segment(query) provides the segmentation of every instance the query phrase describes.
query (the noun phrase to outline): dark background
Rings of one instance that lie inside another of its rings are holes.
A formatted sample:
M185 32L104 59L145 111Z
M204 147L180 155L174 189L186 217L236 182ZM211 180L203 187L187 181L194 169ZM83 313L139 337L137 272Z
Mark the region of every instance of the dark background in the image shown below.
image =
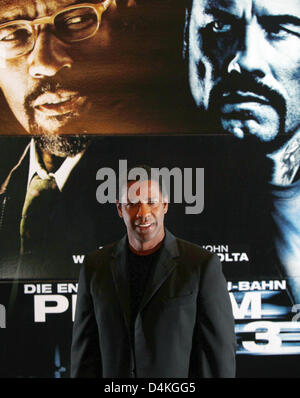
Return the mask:
M94 145L100 148L105 146L105 152L101 152L101 159L97 159L97 165L118 169L119 159L128 159L128 166L148 163L151 167L184 168L205 168L205 200L204 211L197 215L185 215L185 203L179 204L171 203L165 220L167 228L177 236L200 245L229 245L233 251L240 247L248 254L249 262L223 262L223 271L228 281L243 281L280 279L277 269L277 258L273 255L272 238L272 228L267 191L260 187L258 173L263 174L262 165L247 162L243 148L230 136L208 135L188 136L140 137L94 137ZM1 377L69 377L69 361L72 327L71 312L70 308L64 314L48 314L46 323L33 323L33 295L23 295L23 283L34 283L33 279L20 281L2 280L0 287L0 303L8 307L13 285L18 292L14 310L7 316L7 329L1 329L2 341L2 356ZM237 356L237 377L298 377L298 370L295 365L300 357L296 355L256 355L244 353ZM1 175L9 170L17 158L16 154L25 144L24 137L1 137ZM100 226L103 236L121 238L125 231L122 221L118 216L114 204L98 205L100 210L106 214L105 222ZM276 309L293 303L286 304L287 297L283 295L276 299ZM270 315L269 320L273 322L291 320L283 317ZM52 277L35 282L57 283L62 281ZM100 183L95 178L95 190ZM64 282L77 282L73 278ZM251 151L251 147L247 146L247 151Z

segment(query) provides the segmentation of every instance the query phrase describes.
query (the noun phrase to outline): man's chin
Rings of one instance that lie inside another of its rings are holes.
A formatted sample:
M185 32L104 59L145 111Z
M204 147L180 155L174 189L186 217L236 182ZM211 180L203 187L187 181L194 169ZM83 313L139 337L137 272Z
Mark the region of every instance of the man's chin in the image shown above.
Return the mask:
M70 136L51 134L47 134L36 135L34 139L37 144L41 150L56 156L61 157L71 157L85 150L90 142L91 138L85 135L74 135Z
M38 135L68 135L72 135L85 134L87 131L87 122L88 118L85 114L81 115L69 113L64 115L59 116L55 116L44 118L35 117L32 123L31 121L30 130L31 134Z
M278 136L280 129L279 121L268 121L251 118L247 119L243 119L233 118L232 119L223 117L221 120L222 129L240 139L246 138L244 136L250 135L257 138L258 141L264 142L268 143L273 141Z

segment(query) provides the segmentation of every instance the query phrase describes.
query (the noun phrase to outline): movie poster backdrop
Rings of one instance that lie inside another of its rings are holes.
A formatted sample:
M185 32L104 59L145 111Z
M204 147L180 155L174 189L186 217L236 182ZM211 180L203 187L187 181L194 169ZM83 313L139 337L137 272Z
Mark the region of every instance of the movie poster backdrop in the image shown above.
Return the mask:
M31 136L13 114L5 98L1 96L0 177L0 330L0 377L66 378L70 377L70 349L75 308L79 270L86 254L122 237L126 231L113 203L99 203L96 192L104 181L97 173L104 168L119 172L121 167L145 164L158 169L177 170L182 179L182 200L177 202L172 194L178 181L171 177L169 210L166 219L166 227L176 236L195 243L219 255L227 282L234 315L237 344L237 377L298 377L300 350L299 304L295 298L295 287L300 279L300 271L288 279L283 272L284 265L276 247L279 232L278 223L273 221L278 199L292 212L300 211L296 201L299 183L294 183L294 195L287 198L276 193L271 185L266 183L266 166L256 154L257 149L252 140L239 141L228 134L209 133L203 126L190 121L189 114L192 107L184 79L185 67L181 57L184 20L184 10L171 1L120 1L117 15L110 11L104 24L106 35L100 40L101 52L92 55L83 53L74 63L74 80L70 81L72 89L82 81L83 96L90 92L96 106L83 133L90 137L83 155L72 169L59 195L53 192L50 208L43 204L33 218L37 242L25 252L20 230L25 199L28 192L32 147ZM6 72L15 69L10 60L0 66ZM67 70L61 70L60 85L68 78ZM285 256L297 262L296 249ZM78 126L82 127L82 120L78 120Z

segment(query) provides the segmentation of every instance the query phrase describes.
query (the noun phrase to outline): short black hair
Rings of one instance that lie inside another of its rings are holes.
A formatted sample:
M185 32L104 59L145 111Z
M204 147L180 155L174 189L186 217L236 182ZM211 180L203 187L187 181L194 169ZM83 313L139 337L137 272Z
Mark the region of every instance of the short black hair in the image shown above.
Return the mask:
M137 165L128 167L126 176L121 174L118 175L118 181L116 189L117 197L117 198L121 199L120 195L125 185L128 186L128 183L135 181L144 181L148 180L151 181L155 181L157 182L159 187L160 193L164 196L166 192L165 185L163 178L161 174L154 171L160 170L158 168L154 168L149 166L150 165L143 164L139 164L141 165ZM129 179L128 177L130 173L130 172L135 169L142 169L146 174L147 178L143 178L143 176L138 175L138 178L134 179Z

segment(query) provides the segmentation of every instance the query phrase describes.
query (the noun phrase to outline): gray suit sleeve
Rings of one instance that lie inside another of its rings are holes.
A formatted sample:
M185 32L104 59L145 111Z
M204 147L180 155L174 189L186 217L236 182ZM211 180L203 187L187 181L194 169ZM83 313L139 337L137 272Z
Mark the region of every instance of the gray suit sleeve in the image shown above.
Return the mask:
M234 320L232 312L232 307L225 278L222 272L222 267L218 255L213 255L206 265L202 268L202 274L200 278L200 289L198 299L198 312L197 323L198 343L198 364L200 371L200 377L211 378L231 378L235 377L236 366L235 365L236 339L234 329Z
M76 308L75 319L73 327L73 332L71 352L71 377L76 378L95 378L102 377L102 373L101 356L99 344L99 339L97 323L95 317L93 301L90 292L90 283L87 276L87 269L85 263L80 272Z

